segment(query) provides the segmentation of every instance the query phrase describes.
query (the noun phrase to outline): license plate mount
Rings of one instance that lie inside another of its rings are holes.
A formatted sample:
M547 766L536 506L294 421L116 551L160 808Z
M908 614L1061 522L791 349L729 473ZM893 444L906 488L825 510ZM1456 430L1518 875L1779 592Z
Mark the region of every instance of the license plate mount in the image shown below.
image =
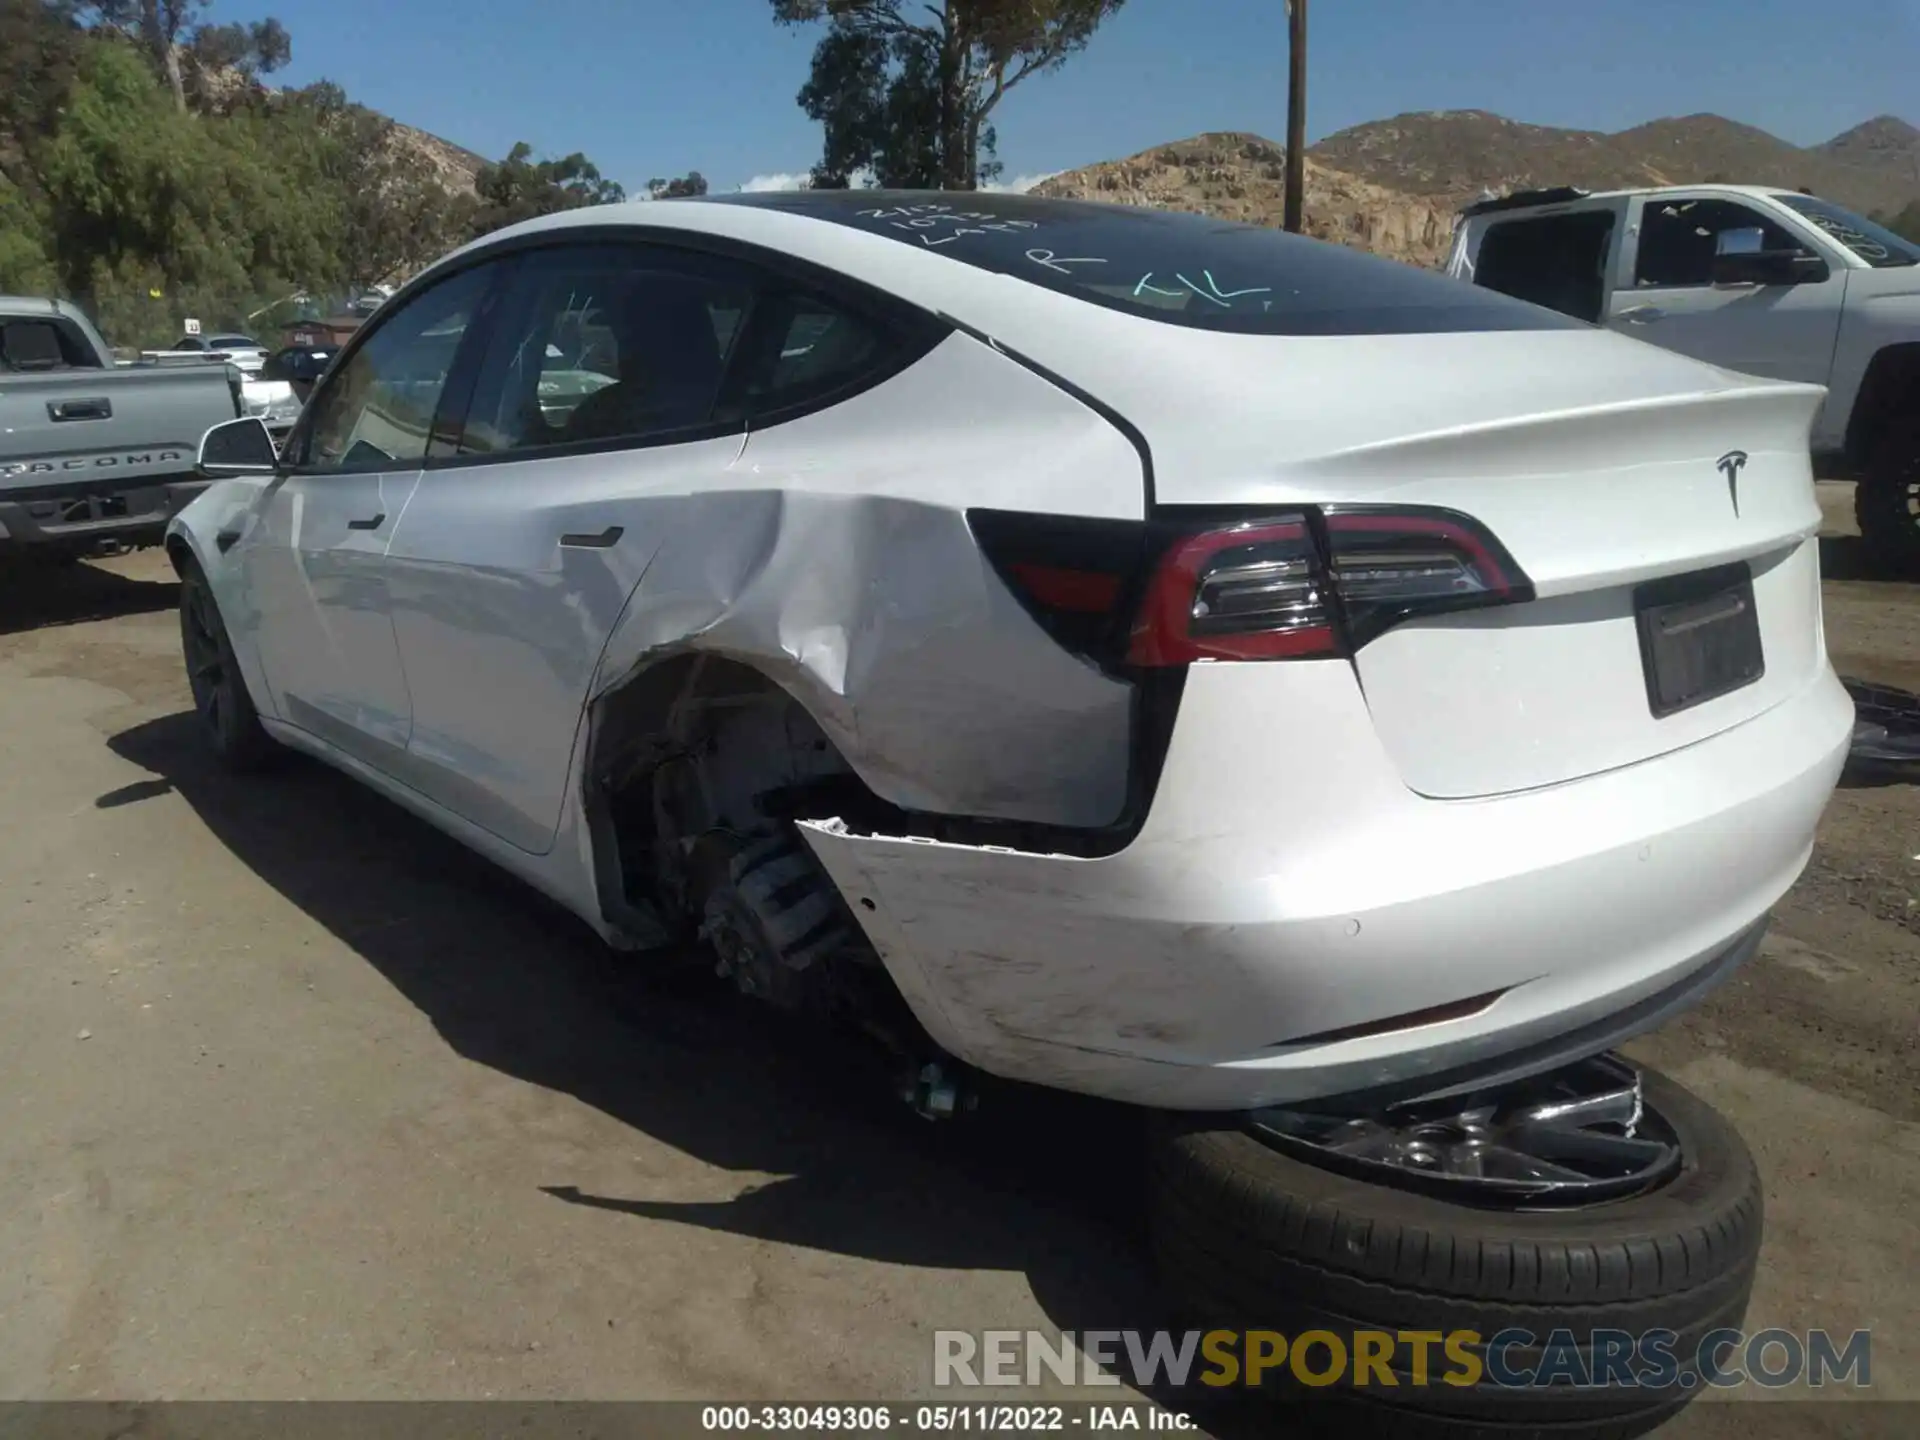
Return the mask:
M1764 657L1749 566L1735 564L1647 583L1635 588L1633 599L1649 707L1654 718L1666 718L1753 684L1765 674Z

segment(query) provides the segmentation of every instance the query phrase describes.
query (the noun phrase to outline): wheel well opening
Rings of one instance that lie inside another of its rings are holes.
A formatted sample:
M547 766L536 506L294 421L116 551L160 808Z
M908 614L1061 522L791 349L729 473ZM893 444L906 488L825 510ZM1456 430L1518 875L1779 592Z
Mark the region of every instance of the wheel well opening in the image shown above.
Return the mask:
M603 912L615 928L659 947L691 951L694 939L706 942L720 974L749 996L850 1022L905 1058L936 1052L843 897L795 828L795 820L858 812L872 796L805 706L752 666L714 656L683 654L650 666L593 706L587 763L587 810Z
M1866 467L1888 435L1901 423L1920 415L1920 342L1889 346L1875 355L1861 384L1849 423L1846 448L1848 461L1856 468Z
M587 762L588 812L600 811L596 850L610 844L618 866L602 876L603 904L613 920L629 909L653 912L669 930L685 921L693 904L688 859L701 836L717 831L748 837L779 831L796 819L831 816L866 788L806 709L779 685L750 665L710 655L681 654L652 665L595 703Z
M193 558L190 545L183 537L176 534L167 536L164 542L165 552L173 568L177 578L184 578L188 567Z
M620 930L652 934L681 922L689 904L683 853L708 830L760 835L800 820L839 818L854 832L1089 859L1113 854L1133 840L1149 806L1178 706L1183 671L1142 689L1136 735L1138 750L1127 814L1112 827L1078 830L1038 823L904 809L875 793L804 704L756 667L726 657L682 652L644 668L593 705L584 794L604 916Z

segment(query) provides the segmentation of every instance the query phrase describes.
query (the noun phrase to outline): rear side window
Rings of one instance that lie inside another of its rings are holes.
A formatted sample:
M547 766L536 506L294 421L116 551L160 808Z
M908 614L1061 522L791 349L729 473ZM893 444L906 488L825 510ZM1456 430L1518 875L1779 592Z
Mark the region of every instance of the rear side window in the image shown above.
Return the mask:
M1475 284L1582 321L1598 322L1603 312L1607 290L1607 264L1616 223L1612 210L1588 210L1499 221L1489 226L1481 241L1474 268Z
M0 321L0 369L22 372L58 370L74 368L99 368L97 359L68 326L54 320L21 318Z
M645 443L710 426L726 371L753 294L751 275L732 262L634 246L581 245L534 252L523 260L494 321L456 453L465 456L498 455L611 442Z
M879 325L826 298L777 288L763 295L730 385L724 413L766 425L800 409L828 402L881 376L909 356Z
M722 202L785 210L855 229L1092 303L1173 325L1237 333L1272 335L1376 334L1562 328L1571 322L1454 279L1285 232L1188 214L1005 194L975 193L949 200L920 193L873 191L804 191L722 197Z

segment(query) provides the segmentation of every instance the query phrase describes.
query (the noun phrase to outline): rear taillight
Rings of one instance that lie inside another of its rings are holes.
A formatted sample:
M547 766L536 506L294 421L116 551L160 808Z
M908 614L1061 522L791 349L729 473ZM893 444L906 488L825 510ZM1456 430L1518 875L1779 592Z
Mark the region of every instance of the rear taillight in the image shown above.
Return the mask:
M1132 629L1128 657L1133 664L1159 666L1209 659L1265 659L1336 653L1336 635L1327 602L1324 570L1305 516L1240 524L1176 538L1159 561Z
M983 550L1032 615L1062 644L1106 666L1167 667L1201 661L1303 658L1347 655L1409 618L1532 599L1532 584L1496 540L1468 516L1435 507L1355 507L1312 509L1235 520L1119 522L975 511L968 516Z
M1470 517L1440 508L1380 509L1355 507L1329 509L1323 516L1333 584L1341 605L1349 644L1356 650L1400 622L1416 617L1532 600L1533 585L1497 540Z

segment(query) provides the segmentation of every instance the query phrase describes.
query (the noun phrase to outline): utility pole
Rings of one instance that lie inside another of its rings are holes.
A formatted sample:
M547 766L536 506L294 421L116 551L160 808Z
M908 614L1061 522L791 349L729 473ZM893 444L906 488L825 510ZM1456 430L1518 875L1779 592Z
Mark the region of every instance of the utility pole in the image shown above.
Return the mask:
M1289 27L1289 77L1284 210L1284 229L1298 234L1303 229L1306 69L1307 0L1287 0Z

